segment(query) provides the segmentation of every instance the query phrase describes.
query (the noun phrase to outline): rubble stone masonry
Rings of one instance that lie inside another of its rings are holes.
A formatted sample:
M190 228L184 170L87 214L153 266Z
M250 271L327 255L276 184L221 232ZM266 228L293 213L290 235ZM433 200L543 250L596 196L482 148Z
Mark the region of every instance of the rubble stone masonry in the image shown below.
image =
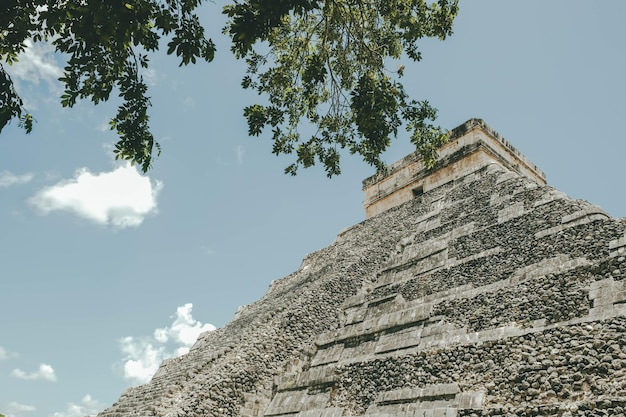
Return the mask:
M307 256L297 272L273 282L263 298L241 309L226 327L202 334L189 354L165 361L150 383L127 390L101 417L162 416L322 417L601 416L626 416L626 219L613 219L596 206L569 197L545 184L538 168L523 173L500 161L492 161L431 185L340 233L333 244ZM480 134L497 135L481 121Z

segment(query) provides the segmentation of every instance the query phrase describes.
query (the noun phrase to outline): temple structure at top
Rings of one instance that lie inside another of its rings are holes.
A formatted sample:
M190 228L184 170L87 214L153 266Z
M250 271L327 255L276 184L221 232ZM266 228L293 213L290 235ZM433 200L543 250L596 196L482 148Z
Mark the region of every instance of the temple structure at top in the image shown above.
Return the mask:
M449 142L440 148L438 152L439 156L433 168L427 168L418 152L412 153L389 166L385 172L380 173L363 180L365 217L369 218L407 201L422 193L469 174L489 164L498 164L507 169L529 178L541 185L546 185L545 174L500 135L482 120L474 118L457 127L450 132Z

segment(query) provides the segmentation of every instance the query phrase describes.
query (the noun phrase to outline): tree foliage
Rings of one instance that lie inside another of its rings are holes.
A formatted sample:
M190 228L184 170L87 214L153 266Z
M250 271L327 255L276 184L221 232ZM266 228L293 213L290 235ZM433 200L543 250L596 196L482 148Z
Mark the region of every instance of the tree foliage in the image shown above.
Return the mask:
M410 99L399 80L404 68L388 69L389 61L406 56L414 60L422 59L416 42L423 37L446 38L451 33L458 0L442 0L429 4L421 0L235 0L223 10L230 17L225 32L232 37L232 51L246 62L248 71L241 85L263 96L265 102L244 108L250 135L259 135L270 128L274 154L296 154L296 160L285 171L294 175L299 167L309 167L321 161L329 177L340 173L340 149L346 149L381 170L383 166L380 156L403 124L408 129L412 141L428 163L434 161L436 150L446 139L446 133L431 123L436 118L436 110L427 102ZM61 104L72 108L80 98L97 103L108 100L114 90L122 101L109 125L119 134L115 157L139 164L145 173L149 168L154 154L161 151L150 130L148 110L150 101L142 74L149 65L149 53L158 49L164 36L167 41L167 53L179 57L180 65L213 60L215 45L207 38L195 12L201 0L4 0L0 4L0 131L14 118L29 133L33 127L33 117L26 109L2 63L13 64L24 49L27 40L50 42L67 60L61 80L64 87ZM299 129L303 124L313 126L315 134L302 138Z
M123 102L110 122L111 129L117 130L119 140L115 147L116 157L139 164L144 172L150 168L154 150L157 154L161 151L150 130L148 110L150 103L142 73L149 65L148 53L157 50L161 36L169 37L167 54L177 54L182 66L199 60L212 61L215 50L213 42L205 37L204 30L194 12L202 0L169 0L165 1L145 0L3 0L0 4L0 55L7 64L17 61L19 53L25 50L25 41L31 38L34 42L49 41L60 52L68 57L61 80L65 90L61 98L61 104L66 107L73 107L79 99L89 99L95 104L108 100L113 90L117 91ZM26 110L9 76L0 62L0 131L12 118L17 118L28 133L32 130L33 117Z
M422 57L416 42L425 36L444 39L452 33L452 24L458 10L457 0L443 0L430 4L421 0L247 0L224 8L230 19L226 32L232 36L234 54L247 62L247 74L242 82L242 87L254 90L266 99L266 103L247 106L244 111L250 135L261 135L265 129L271 130L274 154L296 154L296 161L285 169L295 175L299 167L308 167L320 161L329 177L340 173L340 149L347 149L381 170L385 167L380 157L403 124L409 132L411 140L429 165L436 159L436 149L446 141L446 132L432 124L437 112L428 102L410 99L399 79L403 74L404 66L398 65L396 70L388 68L389 61L398 60L405 55L418 62ZM313 126L314 135L303 137L300 132L303 121Z

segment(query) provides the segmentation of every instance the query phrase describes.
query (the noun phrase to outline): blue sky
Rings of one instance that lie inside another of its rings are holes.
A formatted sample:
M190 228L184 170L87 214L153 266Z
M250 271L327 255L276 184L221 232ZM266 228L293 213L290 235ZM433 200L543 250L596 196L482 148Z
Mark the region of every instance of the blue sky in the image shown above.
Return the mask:
M361 181L374 171L355 157L344 157L341 176L328 180L320 167L302 171L295 179L281 173L290 160L272 155L269 139L249 138L241 108L256 101L256 96L238 87L246 67L233 59L221 31L220 2L203 5L202 20L220 48L214 62L181 69L175 60L163 55L154 55L150 74L153 130L164 151L147 177L113 161L111 150L116 138L105 126L115 109L115 102L95 107L86 102L65 110L58 103L61 62L43 45L32 46L19 64L10 69L37 122L32 135L24 135L13 122L0 136L0 412L15 417L72 417L94 413L113 403L126 387L145 381L163 358L185 352L199 332L226 325L238 307L260 298L271 281L295 271L306 254L328 245L342 229L363 220ZM549 183L573 197L589 200L617 218L626 216L624 115L626 111L625 1L462 1L453 36L444 42L424 41L422 63L406 65L404 84L414 97L429 100L439 111L439 124L450 129L473 117L481 117L545 172ZM389 164L412 151L406 137L399 138L384 157Z

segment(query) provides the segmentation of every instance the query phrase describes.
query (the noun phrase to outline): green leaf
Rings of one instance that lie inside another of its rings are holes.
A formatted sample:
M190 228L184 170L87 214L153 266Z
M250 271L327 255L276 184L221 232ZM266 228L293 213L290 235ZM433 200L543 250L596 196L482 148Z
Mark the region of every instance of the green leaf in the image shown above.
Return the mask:
M320 162L329 177L340 174L341 149L359 155L378 170L385 169L380 156L398 135L400 126L405 125L418 149L429 164L436 155L436 150L442 142L443 131L429 123L436 118L436 111L409 98L398 78L404 75L404 67L386 68L384 62L401 57L403 53L415 60L422 59L417 42L426 37L444 38L452 33L452 23L458 11L458 0L440 0L432 5L422 1L390 0L369 2L285 0L268 1L242 0L223 8L229 19L225 32L231 36L233 53L246 61L247 69L241 87L254 89L268 105L254 104L244 110L250 135L259 136L270 125L274 154L290 154L295 150L296 160L286 168L285 173L295 175L299 167L309 168ZM309 139L300 137L299 128L303 123L312 123L316 133Z
M206 38L195 11L201 2L193 0L168 0L164 2L153 0L121 1L99 1L9 2L1 7L0 22L0 56L3 62L10 64L16 61L18 54L24 50L26 40L30 38L35 42L50 41L66 62L64 73L59 79L65 88L59 102L65 107L73 107L79 99L89 99L95 104L108 101L114 89L122 99L117 113L109 125L120 136L114 152L117 158L128 160L141 166L145 172L151 165L153 153L160 154L160 149L150 130L148 111L150 104L147 85L142 80L141 72L149 68L149 58L145 52L159 49L159 38L174 33L166 42L168 54L176 52L184 64L195 63L199 60L211 61L216 48L211 40ZM24 109L22 102L4 68L0 64L0 130L13 119L17 119L20 127L30 133L34 123L34 117ZM38 7L46 2L47 8Z

